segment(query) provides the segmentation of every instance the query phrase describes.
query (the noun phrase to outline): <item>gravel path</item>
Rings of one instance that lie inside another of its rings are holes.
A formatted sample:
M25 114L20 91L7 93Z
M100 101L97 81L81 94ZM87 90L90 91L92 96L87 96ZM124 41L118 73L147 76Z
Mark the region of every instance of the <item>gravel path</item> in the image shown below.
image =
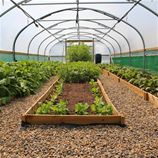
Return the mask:
M134 158L145 157L158 157L158 128L157 124L158 120L158 108L149 102L145 101L127 88L110 77L105 74L100 76L101 83L102 82L106 92L108 94L114 105L121 114L125 115L126 127L121 127L117 125L100 125L76 126L72 126L36 125L21 128L21 114L25 112L35 101L36 99L40 97L51 84L55 81L56 77L52 77L50 81L44 84L42 89L38 90L38 94L29 96L24 98L16 98L8 105L0 107L3 111L2 116L0 119L0 158L7 157L20 158L29 157L36 158L61 157L65 158L70 157L87 157L91 158L122 157L130 157Z

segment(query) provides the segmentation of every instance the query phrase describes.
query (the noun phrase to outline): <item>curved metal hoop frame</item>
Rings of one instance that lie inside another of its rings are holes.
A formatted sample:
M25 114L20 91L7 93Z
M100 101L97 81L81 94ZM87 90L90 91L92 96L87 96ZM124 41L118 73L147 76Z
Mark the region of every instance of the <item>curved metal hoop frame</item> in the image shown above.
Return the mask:
M112 37L108 35L106 35L115 41L117 43L120 50L120 55L122 52L121 51L121 47L118 41ZM44 41L51 37L51 35L49 36L43 40L40 44L38 48L37 54L39 55L39 51L40 47ZM96 29L92 28L92 30L94 30L103 34L105 33L103 32L102 32ZM59 31L62 32L63 30L67 30L75 27L69 27L71 28L67 28ZM83 27L86 28L91 28L89 27ZM73 32L71 33L75 33L77 32ZM99 36L96 37L99 38ZM87 33L89 32L84 32ZM55 34L57 34L56 32ZM82 27L81 26L81 28L82 28ZM104 38L103 39L104 41Z
M95 23L103 27L110 29L115 32L122 36L126 41L129 48L129 67L130 65L130 56L131 50L129 42L125 36L119 32L112 28L108 26L98 22L91 20L83 20L81 21L86 21ZM43 30L41 31L34 36L33 36L28 45L28 50L27 48L28 55L28 59L29 57L29 52L30 46L34 38L38 36L40 34L46 30ZM58 25L59 24L71 21L74 21L72 20L64 20L66 21L59 22L48 27L47 28L47 29L52 28ZM59 31L54 33L54 35L55 35L65 30L69 29L70 28L65 28ZM120 53L120 65L121 63L121 49L119 45ZM94 29L94 30L99 32L103 34L105 33L100 31L101 30ZM47 39L53 35L49 35L51 36L47 36L49 37L47 38L40 43L40 45ZM39 55L39 48L38 46L38 52L37 52ZM109 36L108 34L107 36Z
M119 18L111 14L101 10L91 8L87 8L81 7L80 6L79 11L88 10L89 10L102 14L111 18L118 21L118 22L122 22L134 29L139 35L142 41L144 53L143 66L143 71L145 71L145 42L143 37L139 31L133 26L127 22L122 19ZM22 32L29 26L31 25L36 21L42 20L43 19L47 17L53 15L51 14L59 13L59 12L71 10L72 11L77 11L77 8L68 8L64 9L58 10L54 12L52 12L43 16L39 18L27 25L21 30L20 31L15 38L13 45L13 58L16 62L15 55L15 47L17 39Z
M103 39L104 41L110 44L113 50L115 56L115 49L113 45L111 43L105 39ZM55 41L55 39L53 40L47 44L47 46L45 48L44 53L44 57L46 53L46 49L47 49L49 45ZM67 35L70 35L77 32L70 32L68 33L63 35L59 37L59 39ZM82 33L86 33L93 36L98 38L98 36L94 34L87 32L79 32ZM50 48L49 55L51 50ZM98 41L99 41L99 40L98 39Z

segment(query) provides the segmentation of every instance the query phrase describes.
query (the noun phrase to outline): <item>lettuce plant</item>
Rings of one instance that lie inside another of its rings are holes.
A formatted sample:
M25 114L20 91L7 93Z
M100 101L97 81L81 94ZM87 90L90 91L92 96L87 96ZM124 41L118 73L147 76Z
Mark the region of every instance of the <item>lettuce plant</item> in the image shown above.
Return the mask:
M36 114L38 115L42 114L46 114L50 113L50 110L52 110L52 106L51 108L52 102L45 101L47 102L47 104L40 102L39 101L40 107L37 109Z
M92 111L96 111L98 114L96 115L103 115L107 114L112 115L113 109L112 105L111 104L107 105L106 103L102 101L103 99L103 95L100 99L97 95L95 98L94 104L95 103L95 105L93 104L91 105L91 109Z
M67 107L66 109L66 105L68 104L68 101L64 102L61 98L60 100L60 104L59 102L58 104L53 106L52 110L58 115L66 115L67 111L69 111Z
M100 93L99 87L93 87L91 90L92 94L93 92L95 96L99 96L99 91Z
M87 110L89 106L87 103L83 104L81 103L77 103L79 104L75 104L75 111L77 115L86 115L89 113L85 110Z

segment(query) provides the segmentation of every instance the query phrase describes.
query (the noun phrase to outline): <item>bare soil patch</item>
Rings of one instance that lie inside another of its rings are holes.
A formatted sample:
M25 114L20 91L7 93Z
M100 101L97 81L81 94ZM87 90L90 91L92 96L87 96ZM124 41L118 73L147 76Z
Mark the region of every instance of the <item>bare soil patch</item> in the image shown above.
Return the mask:
M66 106L69 110L69 112L67 112L67 115L75 115L75 104L80 103L85 104L86 102L89 106L89 109L88 107L87 111L89 114L90 115L96 115L96 112L93 112L90 107L93 103L94 105L95 97L95 96L91 91L92 86L88 83L64 83L63 89L63 93L60 94L57 99L55 103L55 105L60 102L60 98L61 99L65 102L68 101L68 105ZM99 94L99 98L103 96L101 90L99 86L97 86L100 90ZM46 100L50 101L51 99L50 95L49 95ZM50 111L52 112L48 115L52 114L52 115L56 113L54 111ZM106 101L103 97L103 102L107 102ZM49 94L52 94L53 96L53 91Z

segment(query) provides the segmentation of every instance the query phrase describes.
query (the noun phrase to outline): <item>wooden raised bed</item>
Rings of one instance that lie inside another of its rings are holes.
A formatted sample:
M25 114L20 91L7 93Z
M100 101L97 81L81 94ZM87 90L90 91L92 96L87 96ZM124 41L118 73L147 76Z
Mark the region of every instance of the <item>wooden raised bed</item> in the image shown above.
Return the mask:
M80 125L93 124L117 124L124 125L125 123L125 118L122 114L121 116L116 109L113 104L112 104L114 111L113 110L113 115L104 115L100 116L96 115L36 115L34 114L37 109L39 106L38 102L43 102L47 97L53 89L57 81L55 81L53 85L34 103L26 113L22 115L22 119L23 123L40 124L76 124ZM110 104L111 102L109 98L105 92L103 87L100 81L98 79L98 84L100 87L103 95L107 103Z
M122 83L123 84L131 90L135 92L138 96L142 96L144 100L148 100L148 93L143 90L142 90L139 88L124 80L120 78L120 83Z
M108 75L109 76L110 76L116 80L116 81L121 83L127 87L131 90L135 92L138 96L142 96L144 100L149 101L155 105L158 106L158 98L153 95L150 93L146 92L143 90L142 90L139 88L128 82L123 79L122 79L111 73L106 70L102 69L102 71Z
M118 82L120 82L120 78L112 73L110 72L109 71L109 76L110 76L116 80Z

